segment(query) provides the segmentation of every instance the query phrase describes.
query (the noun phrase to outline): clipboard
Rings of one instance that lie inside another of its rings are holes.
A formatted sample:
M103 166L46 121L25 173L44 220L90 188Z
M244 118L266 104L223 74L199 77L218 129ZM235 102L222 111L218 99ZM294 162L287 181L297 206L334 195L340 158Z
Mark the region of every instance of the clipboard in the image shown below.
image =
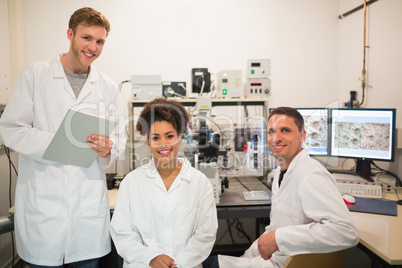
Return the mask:
M110 134L116 126L116 122L109 120L86 114L69 109L62 122L42 157L42 159L53 161L58 163L83 167L89 167L95 159L97 155L86 143L88 135L96 134L106 136L110 136Z

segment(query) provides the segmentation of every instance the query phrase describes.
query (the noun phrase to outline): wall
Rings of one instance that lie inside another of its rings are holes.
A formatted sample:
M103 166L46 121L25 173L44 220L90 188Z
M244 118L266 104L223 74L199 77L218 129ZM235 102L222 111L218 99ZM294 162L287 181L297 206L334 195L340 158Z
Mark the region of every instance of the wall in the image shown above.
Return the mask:
M158 0L144 1L119 0L114 2L106 1L69 1L67 5L49 0L37 0L35 1L24 1L25 49L27 63L43 59L50 59L69 49L69 42L66 36L68 18L73 12L84 5L91 6L105 14L110 20L112 28L102 55L95 64L106 73L117 83L130 78L132 74L161 74L164 81L186 81L189 86L191 69L195 67L207 67L213 75L222 69L240 69L246 71L247 59L270 58L272 63L272 88L270 102L271 107L282 105L307 107L316 106L324 106L337 100L338 96L338 5L336 1L321 1L315 0L303 1L230 0L216 1L211 0L201 1L173 0L167 1ZM130 84L125 84L122 89L125 100L130 99ZM321 94L324 87L327 93ZM50 20L53 27L48 27Z
M12 91L11 87L10 70L10 55L9 36L8 9L8 5L6 0L0 0L0 33L2 33L2 37L0 40L0 100L0 104L3 104L7 102L10 95Z
M246 69L246 60L253 58L269 58L272 62L272 92L270 98L270 107L283 105L301 107L340 105L349 99L349 91L356 90L361 99L360 83L357 79L361 76L363 53L363 10L340 20L338 15L362 4L362 0L290 0L286 1L264 0L207 0L203 1L185 0L118 0L114 1L100 0L75 0L65 1L43 0L8 0L11 7L12 32L10 38L11 87L15 84L15 80L22 66L33 61L54 58L60 53L68 51L69 43L66 34L70 15L81 6L91 6L105 14L110 20L112 28L102 55L94 64L106 73L117 83L129 79L132 74L161 74L164 81L185 80L189 85L191 67L207 67L213 74L223 69ZM402 1L397 0L377 1L368 8L367 39L368 44L367 57L368 88L364 107L397 107L397 127L402 128L401 80L402 38L400 31L402 18L398 13L402 8ZM7 38L6 16L7 0L0 0L0 33ZM398 149L395 163L377 163L402 176L401 153ZM7 45L2 37L0 44L1 63L6 64L3 58L7 53ZM2 166L0 184L5 185L7 171ZM129 85L125 85L122 90L126 100L130 91ZM2 244L0 236L0 260L4 259ZM0 196L8 196L5 187L1 187ZM0 96L4 96L4 86L0 83ZM8 70L1 65L0 76ZM0 155L1 162L5 155Z
M398 128L402 128L402 105L401 101L402 95L402 65L400 64L402 60L402 35L400 30L402 26L402 18L399 11L402 10L402 2L397 0L388 0L386 1L379 1L374 3L368 7L366 32L367 36L366 43L368 47L366 51L366 66L368 86L366 92L366 97L362 107L373 108L397 108L396 125ZM357 91L359 102L362 98L361 82L359 80L362 74L363 64L363 52L364 14L363 9L339 21L339 33L340 39L339 56L339 99L343 101L349 100L349 91L353 90ZM391 163L385 162L375 162L380 166L390 170L402 178L402 166L398 164L402 162L402 154L401 149L397 149L395 162ZM355 0L341 0L340 13L344 13L362 4L363 1Z
M270 58L272 62L272 105L277 106L282 104L302 106L324 105L338 99L338 24L339 2L330 0L322 1L318 0L298 1L237 0L205 1L172 0L168 1L150 0L87 1L83 4L76 0L65 2L46 0L24 1L25 37L26 62L56 57L60 52L67 51L69 43L66 36L67 22L74 10L87 4L101 11L110 19L112 28L102 55L95 64L113 78L118 83L129 78L133 74L161 74L163 80L171 81L184 80L190 82L191 67L207 67L213 73L223 69L246 69L247 58ZM320 94L324 89L327 94Z
M0 104L3 104L7 102L12 91L11 88L11 79L10 56L9 20L8 11L8 0L0 0L0 31L1 35L0 42ZM0 140L0 213L0 217L7 215L10 206L9 201L9 192L10 180L8 160L5 154L4 149L1 144L1 137ZM12 253L12 244L11 233L0 235L0 268L10 264ZM13 194L15 187L16 177L14 173L11 178L11 191ZM12 152L12 158L15 164L17 160L17 155ZM13 204L13 196L12 194L11 199Z

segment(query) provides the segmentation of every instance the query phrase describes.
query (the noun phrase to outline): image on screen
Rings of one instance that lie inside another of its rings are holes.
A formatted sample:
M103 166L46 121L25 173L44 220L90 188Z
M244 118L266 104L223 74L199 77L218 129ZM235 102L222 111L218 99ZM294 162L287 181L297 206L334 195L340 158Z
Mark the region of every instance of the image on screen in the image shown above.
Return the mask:
M394 155L393 145L394 141L395 119L395 109L331 109L331 154L334 156L347 157L359 159L381 160L386 161L393 161Z
M303 144L303 148L306 148L310 155L324 156L328 155L328 151L329 145L328 146L329 123L329 109L325 108L296 108L303 117L304 121L304 127L306 131L306 138Z

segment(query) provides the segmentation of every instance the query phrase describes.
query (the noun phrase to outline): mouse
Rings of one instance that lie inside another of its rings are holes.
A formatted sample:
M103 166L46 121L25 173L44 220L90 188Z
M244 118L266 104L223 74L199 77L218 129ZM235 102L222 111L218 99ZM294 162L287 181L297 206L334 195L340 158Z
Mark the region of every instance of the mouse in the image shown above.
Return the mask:
M350 204L354 204L356 202L355 197L349 194L342 194L342 197L345 202L345 203Z

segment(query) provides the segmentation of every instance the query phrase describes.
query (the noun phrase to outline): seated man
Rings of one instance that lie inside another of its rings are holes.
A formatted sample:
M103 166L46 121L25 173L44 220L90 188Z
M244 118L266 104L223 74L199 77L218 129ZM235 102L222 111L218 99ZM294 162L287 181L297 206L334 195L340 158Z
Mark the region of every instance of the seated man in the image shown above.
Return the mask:
M357 245L359 237L358 232L353 222L350 214L336 187L335 180L329 172L318 162L310 157L306 150L301 147L306 135L303 118L296 109L285 107L279 107L271 112L268 119L268 143L270 149L279 162L279 168L274 178L272 189L272 203L270 217L270 225L266 227L266 231L246 251L242 257L235 257L219 255L211 257L204 263L204 267L220 267L225 268L250 267L284 267L290 256L294 255L312 253L325 253L342 250Z

